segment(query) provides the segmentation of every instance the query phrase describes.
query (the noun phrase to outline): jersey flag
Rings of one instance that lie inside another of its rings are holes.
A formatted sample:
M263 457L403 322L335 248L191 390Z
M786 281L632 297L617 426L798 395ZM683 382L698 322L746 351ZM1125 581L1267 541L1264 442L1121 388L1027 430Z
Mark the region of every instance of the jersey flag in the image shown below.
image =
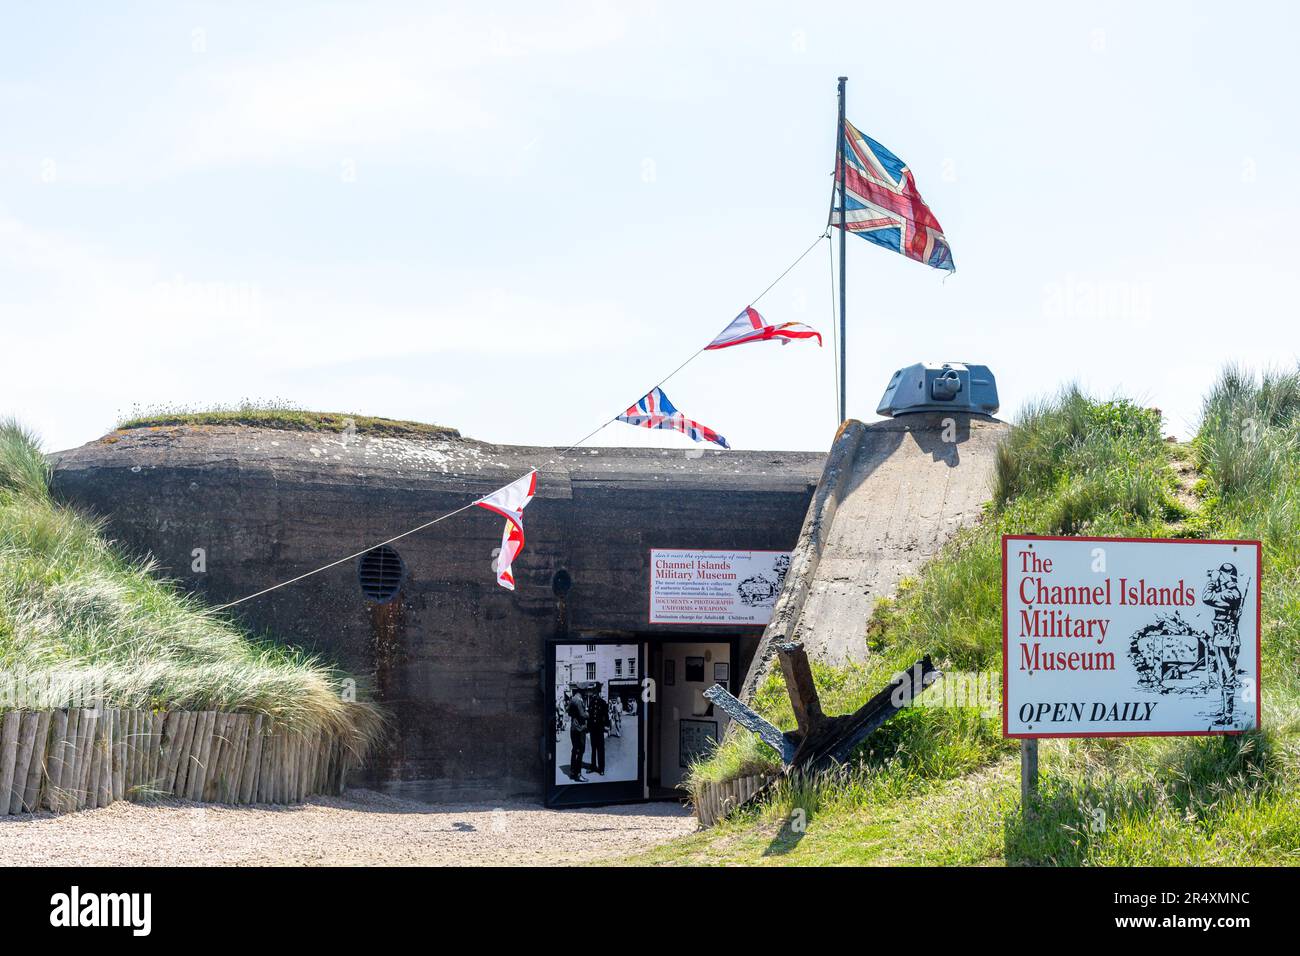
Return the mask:
M816 338L820 347L822 343L821 336L815 329L801 323L793 322L776 325L769 324L753 307L747 307L707 346L705 350L716 350L750 342L769 341L777 341L784 345L795 339Z
M920 195L912 173L905 163L886 148L858 130L846 120L844 142L845 218L848 231L876 244L933 267L951 272L955 270L952 254L939 222ZM836 197L831 218L831 225L840 225L839 180L837 162Z
M522 519L523 510L530 502L536 493L537 471L534 470L474 503L503 516L505 521L500 551L495 563L498 585L511 590L516 589L512 569L513 561L523 550L525 540Z
M664 429L678 431L695 441L708 441L729 449L726 439L707 426L687 418L675 408L661 388L656 387L615 419L636 426L652 429Z

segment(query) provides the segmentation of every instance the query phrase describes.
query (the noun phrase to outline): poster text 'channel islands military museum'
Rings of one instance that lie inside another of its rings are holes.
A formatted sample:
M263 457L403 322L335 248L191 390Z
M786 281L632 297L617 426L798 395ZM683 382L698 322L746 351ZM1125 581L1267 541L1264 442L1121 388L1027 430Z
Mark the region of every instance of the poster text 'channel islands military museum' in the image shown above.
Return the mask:
M789 552L651 549L650 623L734 625L739 624L765 625L769 620L790 563Z

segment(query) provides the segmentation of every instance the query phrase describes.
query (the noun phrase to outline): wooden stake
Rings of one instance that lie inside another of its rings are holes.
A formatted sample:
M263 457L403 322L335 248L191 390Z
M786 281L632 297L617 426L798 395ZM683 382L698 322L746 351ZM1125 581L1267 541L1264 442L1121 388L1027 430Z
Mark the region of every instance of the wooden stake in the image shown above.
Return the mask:
M16 710L6 712L0 720L0 801L3 805L2 812L8 814L14 776L17 766L19 743L19 732L22 720L22 714Z
M218 770L218 779L214 798L218 803L229 803L229 792L235 758L238 750L240 729L240 715L233 713L227 713L224 734L225 740Z
M26 783L35 749L40 715L34 712L24 712L22 717L19 735L19 742L8 812L12 814L22 813L26 809L24 801Z
M124 783L124 796L129 800L137 782L139 719L139 713L133 709L124 710L126 725L124 738L125 748L124 769L123 773Z
M243 766L244 752L247 745L248 723L248 715L235 713L232 717L231 728L232 747L225 771L222 803L234 804L237 800Z
M179 725L180 716L179 712L160 712L161 724L159 739L159 749L155 777L155 788L162 794L168 793L168 769L175 746L176 731Z
M161 772L160 788L165 795L174 795L180 749L183 743L186 715L185 711L172 711L168 715L164 731L165 742L163 764Z
M307 758L310 748L310 739L305 733L299 735L297 742L297 749L295 763L296 780L295 785L295 802L300 802L304 799L305 791Z
M203 761L205 770L203 783L197 798L201 801L209 800L215 785L224 741L224 729L226 714L218 711L214 713L212 727L212 737Z
M196 746L200 746L202 726L204 722L204 712L188 712L188 724L182 743L179 759L176 781L175 796L183 799L188 798L191 780L196 772Z
M212 798L219 803L229 803L228 797L233 767L239 744L239 735L240 715L232 713L226 714L225 739L218 767L218 775L215 792Z
M187 760L193 732L193 712L184 711L180 713L174 752L169 759L167 790L172 795L178 797L183 796Z
M157 791L160 772L162 735L166 714L160 711L150 714L149 747L149 753L147 777L147 785L151 791Z
M92 746L92 753L87 788L87 806L95 808L107 805L103 784L104 778L103 768L107 748L106 743L106 736L110 721L108 709L101 709Z
M221 789L225 786L226 762L230 760L230 748L233 741L230 729L234 724L235 715L217 712L217 729L212 741L212 773L208 775L208 785L204 791L204 800L221 801Z
M265 723L259 774L259 803L269 804L273 802L274 781L273 758L277 731L274 721L268 719Z
M201 736L196 737L196 752L197 758L194 782L189 791L189 799L196 801L202 801L209 771L209 763L215 736L217 712L205 710Z
M121 799L129 799L133 781L132 768L134 753L134 735L136 727L135 712L129 708L124 708L119 711L122 724L122 757L121 766L122 788Z
M226 802L238 804L242 790L243 778L246 770L247 756L251 743L252 716L247 714L240 714L238 718L237 745L231 766L229 788Z
M23 804L24 812L35 812L42 803L42 785L48 773L50 727L54 712L46 710L40 712L35 738L31 763L29 767L26 785L24 789Z
M276 804L289 804L289 730L283 730L276 741Z
M60 812L68 812L75 807L73 790L75 785L75 774L82 712L78 709L69 709L68 720L62 751L63 756L58 787L60 792L59 797Z
M76 810L76 784L79 770L82 736L81 729L85 714L79 709L74 709L69 711L69 723L66 737L68 748L63 775L60 786L63 793L63 807L66 812Z
M185 799L191 799L191 792L200 771L199 758L201 754L204 729L206 722L206 712L198 711L193 713L193 729L188 739L186 750L182 757L184 765L184 773L183 782L178 772L178 796Z
M128 723L126 711L120 708L114 708L113 715L112 780L112 801L124 799L126 792L126 739Z
M152 722L151 715L145 711L135 711L135 732L132 740L133 748L131 788L138 800L141 791L146 781L147 771L148 741Z
M101 720L104 735L103 740L104 750L101 761L99 789L96 802L105 807L114 801L113 774L114 752L117 733L115 708L104 708Z
M107 806L112 803L113 796L112 771L112 760L114 741L114 728L111 710L106 709L102 715L101 724L103 729L101 743L102 757L98 787L97 802L99 806Z
M279 805L282 801L283 785L283 757L286 731L283 726L278 726L271 741L272 745L269 766L271 776L272 796L271 801Z
M81 724L81 739L77 764L77 771L74 782L75 805L78 809L93 808L95 804L90 783L95 746L99 728L100 712L92 710L85 710L82 715Z
M247 752L237 802L241 804L249 804L255 800L258 780L262 741L263 715L253 715L249 734Z

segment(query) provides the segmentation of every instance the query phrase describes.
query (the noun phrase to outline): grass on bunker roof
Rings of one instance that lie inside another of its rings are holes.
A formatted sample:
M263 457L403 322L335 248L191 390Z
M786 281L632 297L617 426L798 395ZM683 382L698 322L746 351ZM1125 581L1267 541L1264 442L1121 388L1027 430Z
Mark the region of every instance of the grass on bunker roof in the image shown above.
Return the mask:
M137 406L117 421L116 430L126 430L187 425L230 425L296 431L342 433L351 430L360 435L409 438L459 438L458 430L445 426L341 412L321 412L304 409L282 400L246 400L236 404L208 406L200 408L179 405Z
M80 700L102 699L110 706L137 708L217 709L265 714L302 729L324 728L340 734L361 754L376 740L382 728L379 712L370 705L352 702L345 676L319 659L250 634L156 574L153 565L132 559L105 536L100 524L50 496L51 466L33 435L13 420L0 422L0 692L0 710L63 707Z
M1300 370L1256 374L1228 367L1206 397L1199 432L1188 445L1162 441L1159 414L1126 401L1098 401L1072 388L1026 409L997 457L993 499L981 524L956 536L915 580L905 581L894 599L878 603L866 636L870 652L864 664L813 667L827 713L852 711L912 661L929 652L947 676L927 697L960 676L986 695L973 706L923 706L905 710L870 737L847 767L820 779L783 781L766 800L715 827L631 858L641 864L1222 865L1300 865L1300 536ZM1021 817L1016 744L1001 737L1000 535L1004 533L1077 534L1261 539L1264 547L1262 729L1239 736L1042 741L1040 748L1040 800L1030 821ZM776 764L776 755L748 733L732 732L712 757L691 770L693 787ZM784 730L795 724L778 670L759 691L754 706Z

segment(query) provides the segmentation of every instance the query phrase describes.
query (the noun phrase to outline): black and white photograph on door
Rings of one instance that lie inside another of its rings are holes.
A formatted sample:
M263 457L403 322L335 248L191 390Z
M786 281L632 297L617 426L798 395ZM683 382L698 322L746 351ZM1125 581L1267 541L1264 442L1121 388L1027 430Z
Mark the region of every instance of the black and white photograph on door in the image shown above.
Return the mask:
M559 644L555 646L556 736L555 784L559 785L632 781L639 778L639 740L640 694L639 647L635 644Z

